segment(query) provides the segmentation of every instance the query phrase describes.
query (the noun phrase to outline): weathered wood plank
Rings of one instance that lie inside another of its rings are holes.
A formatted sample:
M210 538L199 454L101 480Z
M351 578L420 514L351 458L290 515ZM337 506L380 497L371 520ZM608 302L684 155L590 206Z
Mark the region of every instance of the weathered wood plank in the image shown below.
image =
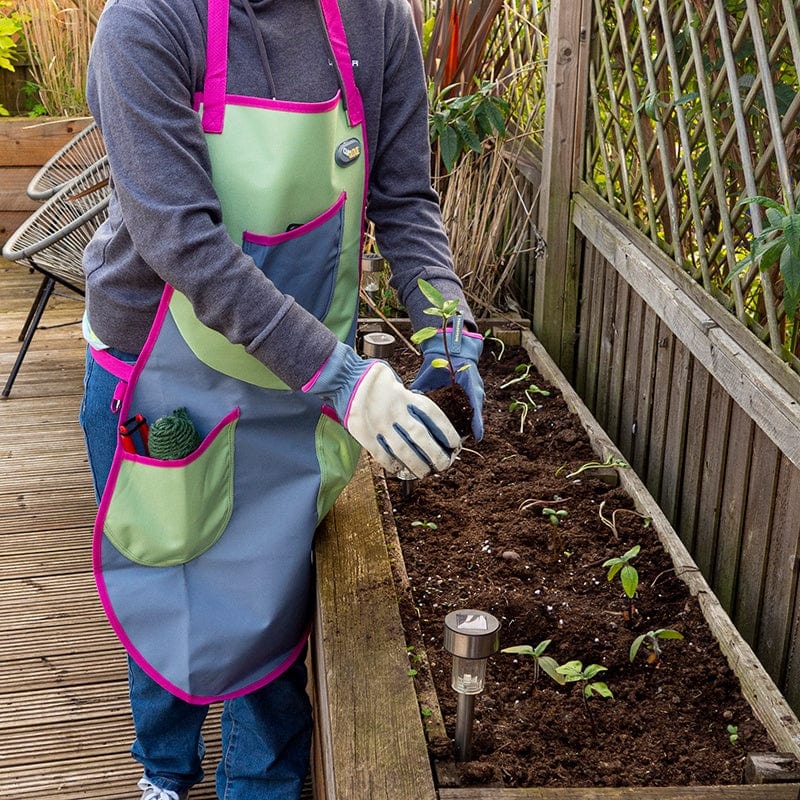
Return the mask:
M681 491L684 475L684 455L687 432L691 393L692 358L688 350L678 339L673 337L674 347L671 378L669 384L670 395L666 430L660 493L656 496L667 517L680 533L679 511Z
M766 583L761 610L761 623L757 649L767 670L782 679L797 597L798 559L800 555L800 471L784 456L781 461L773 514L772 531L767 569L769 579Z
M640 472L640 477L644 477L646 485L655 498L661 498L662 479L669 417L673 403L673 393L679 392L679 387L673 385L673 367L674 337L661 321L657 319L655 362L652 390L652 405L650 422L648 451L644 466L644 473ZM673 407L679 410L680 404L676 396Z
M53 155L83 129L91 120L86 117L79 118L14 118L0 119L0 150L3 154L3 164L12 167L25 166L39 168Z
M770 542L770 531L777 486L778 470L781 456L777 448L757 426L753 438L752 457L740 552L740 573L733 618L743 637L754 648L757 642L761 604L766 577L766 568Z
M655 378L659 323L657 316L645 305L642 323L637 400L634 419L633 446L631 465L641 477L647 474L647 466L651 435L651 430L654 401L654 394L656 393Z
M620 411L625 390L624 384L627 338L627 328L629 320L628 308L631 293L629 284L625 281L618 278L616 285L616 294L613 304L608 311L613 314L612 324L614 331L614 347L611 355L610 376L608 390L608 405L606 429L611 437L616 441L620 431Z
M719 517L719 526L715 556L713 587L718 599L727 612L732 615L734 599L738 583L742 537L742 526L747 498L748 482L752 461L752 447L755 424L737 404L732 404L729 433L730 444L727 449Z
M681 538L692 553L694 547L698 512L700 501L698 488L701 484L705 446L706 416L711 380L707 372L697 361L692 360L690 392L685 436L683 440L684 451L683 458L682 479L678 487L680 499L678 524L677 528Z
M584 135L585 98L588 91L589 34L592 4L589 0L580 0L575 5L556 4L550 16L548 33L553 46L549 47L545 92L547 108L553 112L546 114L542 142L542 174L539 198L539 227L548 247L543 258L537 260L533 314L534 328L566 374L571 374L574 355L575 316L577 311L577 284L574 251L574 232L571 222L571 193L579 177Z
M598 372L600 359L601 337L601 329L603 317L603 300L605 289L605 280L607 271L603 257L596 249L590 248L591 255L592 297L588 320L582 317L581 328L581 341L585 347L584 356L581 369L584 374L584 391L580 393L585 399L587 406L591 408L596 407L598 386Z
M317 543L317 616L314 646L315 688L326 700L317 704L319 742L323 755L326 800L350 800L354 798L420 800L432 800L436 797L413 682L409 676L405 641L369 466L364 461L326 520Z
M598 420L606 428L609 423L609 397L612 359L615 347L615 336L614 315L617 279L616 271L606 268L605 273L603 300L603 308L601 324L597 390L597 400L594 411Z
M724 475L724 467L727 450L731 400L718 383L712 379L704 427L705 431L705 440L702 459L702 474L700 486L697 520L692 553L696 562L711 584L714 579L714 563L717 540Z
M636 414L639 389L640 362L639 360L644 308L641 298L634 292L629 292L629 297L625 325L624 358L622 368L622 383L620 387L619 420L615 442L629 463L633 460L633 446L637 423Z

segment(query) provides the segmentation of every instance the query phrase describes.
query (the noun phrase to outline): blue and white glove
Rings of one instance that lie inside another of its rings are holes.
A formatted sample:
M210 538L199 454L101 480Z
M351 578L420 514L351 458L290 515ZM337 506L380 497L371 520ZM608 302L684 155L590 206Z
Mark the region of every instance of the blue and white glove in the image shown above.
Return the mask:
M453 367L456 371L456 381L464 390L469 400L472 410L471 429L475 441L481 441L484 431L482 412L485 393L482 379L478 370L478 363L483 347L483 337L479 334L457 329L457 336L452 328L447 328L447 346ZM424 341L420 345L423 355L423 363L410 388L415 391L428 392L449 384L450 374L448 368L432 366L434 359L446 359L441 329L437 335Z
M313 394L334 409L342 425L376 460L389 473L410 473L413 477L422 478L433 470L442 471L452 464L461 448L460 437L444 413L428 398L405 388L399 378L386 362L375 359L362 360L347 344L339 343L318 373L301 390Z

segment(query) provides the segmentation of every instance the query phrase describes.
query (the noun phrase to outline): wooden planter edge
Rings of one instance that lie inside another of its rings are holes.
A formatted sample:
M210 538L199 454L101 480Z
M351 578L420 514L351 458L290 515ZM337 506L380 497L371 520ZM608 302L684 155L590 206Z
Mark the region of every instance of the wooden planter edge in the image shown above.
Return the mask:
M366 798L373 800L531 800L614 800L625 797L665 800L726 798L748 800L794 800L800 796L800 784L790 783L712 787L539 788L521 789L478 787L436 789L414 682L408 673L409 662L386 539L369 460L363 457L355 476L321 526L316 546L317 589L315 626L311 659L316 716L314 771L315 798L327 800ZM619 478L640 512L650 517L662 543L691 592L697 596L708 623L754 711L771 736L777 748L800 758L800 723L768 674L735 628L678 537L639 478L632 470L622 469ZM541 345L522 325L501 337L509 344L522 343L543 376L560 390L570 409L579 416L599 456L622 457Z

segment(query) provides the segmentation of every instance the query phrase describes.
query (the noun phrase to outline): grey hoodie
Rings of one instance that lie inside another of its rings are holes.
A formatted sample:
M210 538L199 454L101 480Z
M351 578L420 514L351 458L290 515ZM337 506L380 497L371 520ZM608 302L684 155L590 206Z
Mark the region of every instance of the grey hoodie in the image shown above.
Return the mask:
M101 14L89 64L87 93L90 108L103 134L109 156L113 190L107 219L84 254L87 282L87 316L94 334L107 346L138 353L149 331L165 281L187 296L201 321L244 347L296 390L319 369L337 343L327 328L272 284L227 234L211 179L209 157L192 97L203 88L206 34L206 0L110 0ZM428 305L415 284L423 276L449 296L464 298L452 262L435 192L431 189L426 90L419 45L407 0L339 0L357 81L365 105L370 166L367 214L375 224L378 246L392 266L392 281L416 328L432 323L421 311ZM228 93L309 102L328 100L338 87L317 0L252 0L268 55L274 86L269 86L242 1L233 0L230 19Z

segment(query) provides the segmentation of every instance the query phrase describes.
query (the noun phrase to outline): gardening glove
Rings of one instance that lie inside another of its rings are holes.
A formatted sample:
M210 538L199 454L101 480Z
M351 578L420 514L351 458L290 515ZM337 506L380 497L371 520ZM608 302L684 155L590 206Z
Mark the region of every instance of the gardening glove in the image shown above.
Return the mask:
M464 389L472 409L471 429L475 441L480 441L483 437L484 429L482 415L484 392L483 382L478 370L478 363L483 347L483 338L480 334L464 331L458 325L453 328L447 328L447 347L455 373L456 382ZM448 368L434 366L432 362L436 359L446 359L441 328L436 335L419 344L423 354L423 363L410 388L415 391L428 392L450 384L450 374Z
M317 374L301 390L316 395L334 410L344 428L390 473L406 472L417 478L422 478L433 470L442 471L452 464L461 447L460 438L444 413L430 399L406 389L396 374L386 362L376 359L362 359L347 344L339 343Z

